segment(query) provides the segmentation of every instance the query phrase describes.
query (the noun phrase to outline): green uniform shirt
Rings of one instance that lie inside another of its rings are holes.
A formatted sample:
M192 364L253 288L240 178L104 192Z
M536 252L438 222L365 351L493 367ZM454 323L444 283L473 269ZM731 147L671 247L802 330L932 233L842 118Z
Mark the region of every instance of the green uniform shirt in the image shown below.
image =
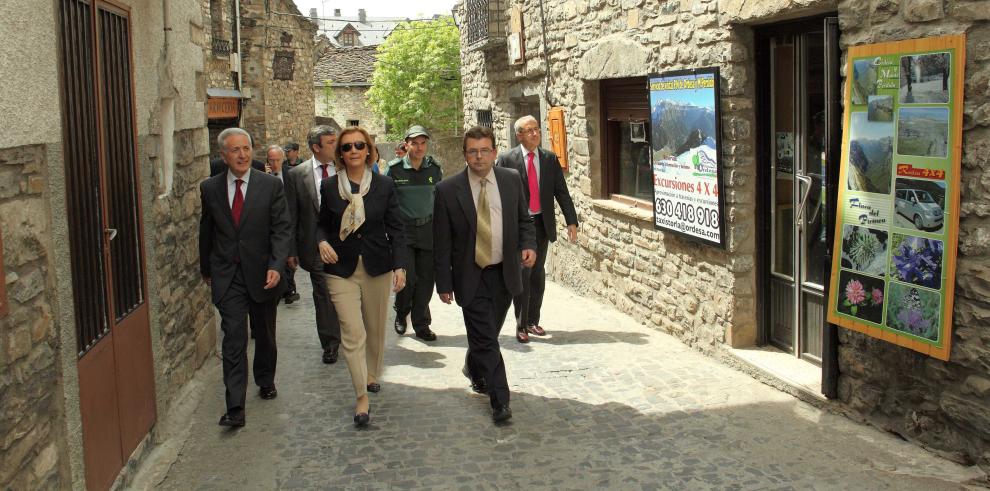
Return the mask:
M386 168L386 175L390 176L394 182L397 190L397 196L400 210L406 220L412 246L427 249L432 249L432 225L431 221L434 207L434 187L442 178L442 169L432 156L426 155L417 171L409 162L408 156L392 160Z

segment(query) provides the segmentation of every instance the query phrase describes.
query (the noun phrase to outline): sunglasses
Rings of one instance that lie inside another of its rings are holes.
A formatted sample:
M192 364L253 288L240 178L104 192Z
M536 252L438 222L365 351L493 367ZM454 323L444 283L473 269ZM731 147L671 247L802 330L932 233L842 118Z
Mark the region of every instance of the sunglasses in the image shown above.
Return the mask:
M347 143L340 146L342 152L349 152L353 148L359 151L365 149L367 145L366 143L362 141L351 143Z

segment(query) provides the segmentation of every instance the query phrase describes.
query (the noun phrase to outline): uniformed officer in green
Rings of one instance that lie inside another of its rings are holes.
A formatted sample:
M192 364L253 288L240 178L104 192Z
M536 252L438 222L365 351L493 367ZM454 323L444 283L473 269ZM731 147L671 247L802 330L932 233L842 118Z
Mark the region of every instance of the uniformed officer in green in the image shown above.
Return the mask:
M385 174L391 177L396 187L400 209L406 220L405 227L409 236L408 242L411 249L409 257L413 258L407 269L407 286L396 294L394 306L396 313L394 328L400 336L407 331L407 317L411 315L411 322L417 337L426 341L435 341L436 335L430 328L432 319L429 308L434 286L432 217L434 205L434 187L442 179L442 169L434 157L427 154L430 136L424 127L416 125L409 127L405 137L406 156L389 161Z

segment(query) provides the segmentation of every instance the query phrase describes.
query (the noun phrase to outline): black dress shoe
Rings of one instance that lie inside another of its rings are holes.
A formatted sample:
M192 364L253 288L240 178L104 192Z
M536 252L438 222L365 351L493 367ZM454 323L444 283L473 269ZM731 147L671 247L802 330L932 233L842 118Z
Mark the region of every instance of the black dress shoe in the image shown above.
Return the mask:
M270 400L276 398L278 394L277 390L275 386L271 386L269 387L261 387L259 391L259 396L260 394L261 399Z
M290 303L295 301L299 301L301 297L300 296L297 292L293 292L289 295L287 303Z
M407 330L407 326L404 320L395 319L394 328L395 332L399 335L404 335Z
M436 334L431 330L429 326L427 326L416 330L416 337L421 339L425 341L435 341L437 338Z
M506 421L512 417L512 412L508 404L504 404L493 408L492 418L494 422L499 423Z
M371 384L367 384L366 388L368 392L377 393L381 391L381 385L378 383L369 383Z
M283 296L283 300L286 305L291 304L295 301L294 300L291 294L288 293Z
M328 364L335 364L338 360L338 354L339 346L335 346L324 350L322 358L323 363Z
M354 415L354 420L355 426L361 428L365 427L369 424L370 420L370 413L359 413Z
M481 378L476 380L472 380L471 388L475 393L482 394L488 394L488 389L487 384L484 378Z
M245 416L243 412L233 414L228 412L221 417L218 423L220 426L233 427L237 428L245 426Z

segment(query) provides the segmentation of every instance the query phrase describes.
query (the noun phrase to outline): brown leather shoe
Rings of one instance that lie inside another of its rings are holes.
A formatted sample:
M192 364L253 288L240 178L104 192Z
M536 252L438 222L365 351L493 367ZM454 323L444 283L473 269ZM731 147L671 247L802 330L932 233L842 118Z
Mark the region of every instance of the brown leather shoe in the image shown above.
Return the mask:
M527 332L532 335L539 336L545 336L546 334L545 330L541 326L537 325L532 325L527 327Z
M516 338L519 343L528 343L529 341L529 337L526 331L527 330L517 330L516 334Z

